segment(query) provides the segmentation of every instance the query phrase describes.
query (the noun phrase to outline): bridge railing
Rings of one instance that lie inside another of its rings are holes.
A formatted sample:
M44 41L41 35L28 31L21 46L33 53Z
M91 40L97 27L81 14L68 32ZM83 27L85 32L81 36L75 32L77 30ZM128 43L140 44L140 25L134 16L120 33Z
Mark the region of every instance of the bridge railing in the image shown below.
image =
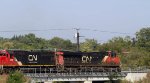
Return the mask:
M121 67L121 71L124 72L132 72L135 73L133 72L138 73L145 73L150 72L150 66L140 66L138 67L132 66L128 67Z
M24 68L21 70L26 70L26 72L24 72L25 75L32 78L33 79L38 82L49 81L68 81L75 80L73 81L77 80L81 81L82 80L101 80L99 79L104 80L110 80L111 78L116 79L121 79L126 77L128 73L145 73L150 72L150 68L148 67L135 67L137 68L131 67L124 67L121 72L105 72L107 71L101 72L86 72L88 71L80 72L65 72L67 73L61 72L56 72L56 70L54 70L51 68L47 69L49 70L42 68L44 69L38 68Z
M20 70L25 71L27 72L23 72L24 74L30 77L75 77L73 76L80 77L87 77L85 76L90 77L107 77L113 75L115 75L115 77L124 77L128 74L125 72L94 72L90 71L89 73L89 71L79 72L57 72L51 68L50 67L48 72L46 69L32 68L23 68ZM43 71L38 71L41 70Z

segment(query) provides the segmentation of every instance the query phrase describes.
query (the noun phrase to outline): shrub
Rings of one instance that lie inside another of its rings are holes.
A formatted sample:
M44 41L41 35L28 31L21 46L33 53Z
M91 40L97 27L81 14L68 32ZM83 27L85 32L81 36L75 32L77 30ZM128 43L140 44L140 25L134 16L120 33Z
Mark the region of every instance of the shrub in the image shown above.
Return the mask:
M8 77L6 83L24 83L26 80L23 74L24 73L22 73L19 71L13 71L15 72L11 72Z

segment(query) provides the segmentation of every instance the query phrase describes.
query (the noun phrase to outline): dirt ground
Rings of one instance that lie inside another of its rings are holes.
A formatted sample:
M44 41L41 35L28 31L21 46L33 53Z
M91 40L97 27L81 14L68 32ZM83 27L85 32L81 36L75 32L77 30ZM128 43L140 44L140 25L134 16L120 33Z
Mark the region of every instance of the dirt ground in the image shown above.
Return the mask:
M8 75L0 75L0 83L6 83L6 82Z

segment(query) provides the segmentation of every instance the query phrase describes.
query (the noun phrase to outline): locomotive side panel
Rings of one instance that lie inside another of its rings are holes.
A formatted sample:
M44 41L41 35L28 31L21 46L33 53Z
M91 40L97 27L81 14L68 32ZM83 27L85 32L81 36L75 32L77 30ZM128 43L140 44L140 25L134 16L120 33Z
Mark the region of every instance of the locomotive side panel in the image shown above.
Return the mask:
M63 57L64 55L64 66L71 66L69 65L77 66L81 65L82 61L81 62L82 57L80 53L64 53Z
M101 65L102 63L101 64L103 57L104 59L105 54L104 56L104 53L100 52L91 52L89 53L83 53L82 58L82 65Z
M16 60L21 62L23 66L26 66L31 65L32 67L32 65L36 66L40 66L41 64L41 66L48 65L55 65L54 53L52 52L39 52L25 51L14 51L14 56L16 59Z
M67 66L73 66L71 65L76 66L74 65L79 66L84 66L82 65L87 66L92 65L90 66L95 65L101 65L102 60L104 57L106 53L102 52L64 52L64 56L63 54L64 58L64 62L65 60L64 65Z
M56 63L55 59L54 55L55 57L54 52L41 52L39 53L40 55L39 61L40 65L55 65L55 61Z

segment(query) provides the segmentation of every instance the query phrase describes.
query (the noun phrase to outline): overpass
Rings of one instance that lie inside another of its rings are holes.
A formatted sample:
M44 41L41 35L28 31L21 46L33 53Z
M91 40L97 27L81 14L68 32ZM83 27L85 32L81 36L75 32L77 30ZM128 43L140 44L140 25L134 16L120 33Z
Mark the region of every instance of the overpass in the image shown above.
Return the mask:
M55 72L55 73L51 70L53 69L48 69L51 71L47 72L48 71L42 72L38 72L37 74L37 70L41 70L40 69L32 68L33 69L28 69L34 71L31 73L27 73L29 72L23 73L27 76L32 78L32 82L34 83L35 82L45 82L60 81L71 81L69 82L77 81L75 82L79 81L83 81L85 83L92 83L92 81L106 81L113 80L122 79L127 76L127 72L71 72L65 73ZM23 68L22 70L24 70Z
M38 82L42 82L49 81L49 82L54 81L92 81L90 82L95 81L107 81L113 78L115 80L124 78L127 74L126 73L118 72L120 73L108 72L95 72L91 73L25 73L25 75L31 77L34 81Z
M85 72L87 71L83 72L70 72L66 73L54 72L53 69L49 69L49 71L42 72L38 72L37 74L37 70L41 70L41 69L31 68L23 69L21 70L29 70L31 71L32 69L32 73L30 72L23 73L27 76L31 78L33 83L38 82L46 82L50 83L54 81L70 81L72 83L79 81L81 81L85 83L92 83L92 81L107 81L111 80L124 79L129 80L133 82L136 80L142 79L142 78L146 76L149 71L150 73L150 68L145 67L141 67L135 68L127 67L129 68L125 68L121 71L123 72ZM42 71L43 70L44 70L43 68Z

